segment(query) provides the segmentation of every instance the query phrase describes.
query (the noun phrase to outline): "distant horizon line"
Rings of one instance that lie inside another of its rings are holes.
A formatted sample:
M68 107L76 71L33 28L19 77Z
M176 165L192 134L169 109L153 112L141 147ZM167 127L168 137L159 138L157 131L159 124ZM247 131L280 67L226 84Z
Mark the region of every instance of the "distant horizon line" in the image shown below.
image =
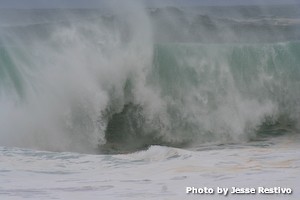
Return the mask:
M219 5L170 5L152 6L145 6L145 8L158 8L177 7L177 8L184 7L240 7L257 6L261 7L280 6L300 6L300 2L298 3L284 3L264 4L239 4ZM33 8L25 7L1 7L0 5L0 10L8 9L21 10L26 10L43 9L47 10L56 9L84 9L97 10L102 8L104 8L100 6L94 7L96 6L79 7L73 6L75 7L70 6L50 7L45 6L37 7L31 7Z

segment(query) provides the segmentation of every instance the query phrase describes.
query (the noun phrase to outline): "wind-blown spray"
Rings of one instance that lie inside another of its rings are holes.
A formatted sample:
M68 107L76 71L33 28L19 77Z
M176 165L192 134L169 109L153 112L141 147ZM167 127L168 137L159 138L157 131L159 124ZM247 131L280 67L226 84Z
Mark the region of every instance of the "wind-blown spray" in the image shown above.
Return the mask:
M246 29L245 22L223 20L205 15L190 16L183 10L175 8L148 9L134 2L120 6L118 1L118 7L112 3L107 6L109 12L83 11L61 11L58 17L49 22L36 21L20 26L1 27L0 68L0 144L4 145L62 151L95 152L114 149L125 151L139 149L154 144L181 146L206 142L237 142L250 139L262 132L281 130L293 131L299 124L299 73L300 44L296 41L283 41L282 30L273 24L269 24L274 38L266 40L264 29L252 37L244 37L237 27ZM253 21L249 26L260 28L260 22ZM262 39L267 42L259 44Z

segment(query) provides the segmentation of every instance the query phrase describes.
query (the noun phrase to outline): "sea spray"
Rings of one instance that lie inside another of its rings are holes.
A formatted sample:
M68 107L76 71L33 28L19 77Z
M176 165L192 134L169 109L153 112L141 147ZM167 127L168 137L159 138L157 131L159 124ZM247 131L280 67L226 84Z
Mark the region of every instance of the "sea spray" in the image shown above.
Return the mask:
M22 26L1 27L0 68L0 137L1 145L35 148L59 151L71 151L95 153L114 150L124 152L145 148L152 144L179 146L197 145L206 142L221 143L247 141L254 138L261 133L269 135L286 132L294 132L299 124L299 82L300 72L298 68L300 49L300 42L273 35L271 42L264 37L265 31L255 33L251 41L241 37L234 27L246 28L245 22L225 21L209 16L195 16L191 22L184 10L172 8L148 10L136 3L123 4L122 10L113 4L108 5L109 14L94 11L87 14L80 14L73 11L63 11L59 21L26 24ZM281 35L281 29L270 20L269 25L276 34ZM260 28L259 22L248 25L255 29ZM226 30L226 34L210 34L222 30ZM181 24L186 23L183 30Z

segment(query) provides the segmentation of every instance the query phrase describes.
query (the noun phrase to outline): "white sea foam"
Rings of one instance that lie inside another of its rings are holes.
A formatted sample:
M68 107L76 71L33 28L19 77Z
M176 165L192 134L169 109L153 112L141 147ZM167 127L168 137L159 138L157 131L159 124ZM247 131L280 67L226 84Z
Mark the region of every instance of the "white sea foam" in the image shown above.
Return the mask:
M300 199L299 184L299 169L300 165L299 144L299 137L283 137L263 142L256 142L246 145L230 145L220 148L216 147L206 150L199 147L198 150L183 150L169 147L153 146L147 150L131 154L117 155L88 155L84 154L47 152L4 147L0 148L1 157L0 168L0 199L7 199L98 199L185 199L241 199ZM253 194L236 195L230 194L225 197L216 193L211 195L197 194L186 194L186 187L209 187L215 190L219 187L238 187L242 188L274 187L289 188L293 189L293 194L289 195L279 194L275 195Z
M85 153L99 153L98 146L107 143L119 146L127 146L141 142L134 150L153 144L162 144L181 147L187 144L242 142L256 137L258 133L279 130L275 134L295 132L299 126L299 68L299 42L295 41L274 42L261 44L236 41L237 33L234 26L244 27L244 23L233 22L201 14L193 17L187 11L177 8L163 8L151 11L134 1L124 3L116 2L107 4L110 15L88 11L48 11L47 17L56 19L50 22L36 20L40 23L26 23L22 26L13 24L9 29L1 27L0 38L0 128L0 144L4 145L56 151L71 151ZM265 35L253 28L253 37L263 41ZM272 35L281 34L281 29L274 24L268 25L272 27ZM111 129L107 131L109 121L121 130ZM33 11L28 11L28 14L44 16ZM120 122L113 117L121 113ZM109 142L105 134L113 134ZM124 112L127 105L130 111Z

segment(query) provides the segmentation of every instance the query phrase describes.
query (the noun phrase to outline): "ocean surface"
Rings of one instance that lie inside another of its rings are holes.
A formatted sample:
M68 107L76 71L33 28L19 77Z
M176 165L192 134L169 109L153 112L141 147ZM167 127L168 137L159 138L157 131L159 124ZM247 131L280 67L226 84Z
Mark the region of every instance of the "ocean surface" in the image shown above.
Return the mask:
M300 25L300 5L208 7L156 7L146 8L136 2L125 2L117 5L111 3L100 9L48 9L0 10L0 199L208 199L300 199ZM214 194L187 194L187 187L212 189ZM232 188L255 188L255 194L232 194ZM217 194L218 187L229 188L229 195ZM262 194L261 188L280 191L276 194ZM282 189L291 189L291 194L282 193Z

